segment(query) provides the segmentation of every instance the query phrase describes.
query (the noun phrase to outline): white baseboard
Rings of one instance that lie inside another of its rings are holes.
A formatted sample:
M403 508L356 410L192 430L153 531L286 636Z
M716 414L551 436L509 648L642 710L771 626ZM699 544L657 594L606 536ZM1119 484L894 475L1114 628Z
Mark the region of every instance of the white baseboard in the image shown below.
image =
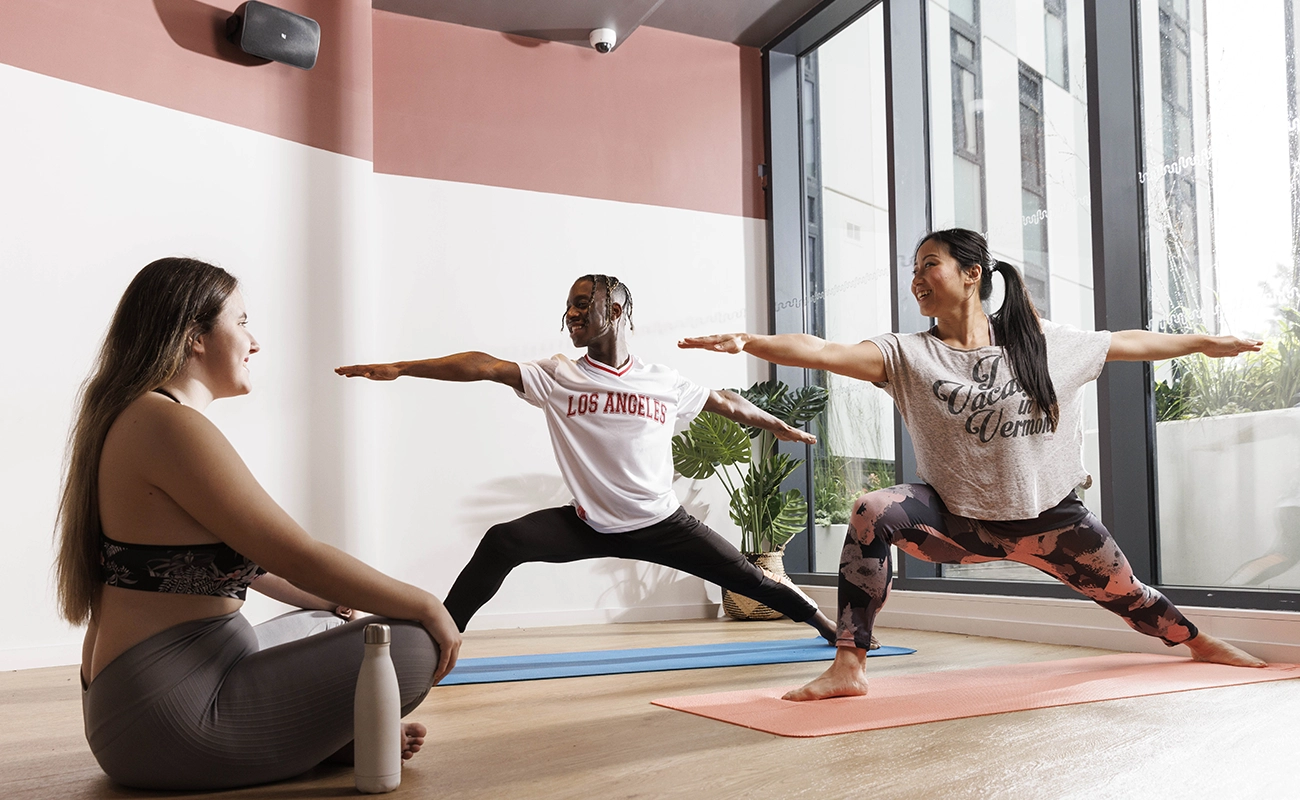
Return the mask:
M1131 652L1174 653L1159 640L1136 633L1113 614L1087 600L979 595L893 590L876 621L880 627L938 631L1043 643L1076 645ZM1202 630L1270 662L1300 663L1300 613L1293 612L1195 607L1181 607L1185 614ZM832 620L836 611L836 588L825 586L802 587Z
M485 630L635 622L650 622L695 619L714 619L719 617L721 603L704 602L687 604L581 610L486 613L475 614L468 626L468 631Z
M1123 651L1170 653L1162 642L1133 632L1116 616L1086 600L953 594L894 590L878 618L878 626L965 634L1044 643L1076 645ZM1204 630L1271 662L1300 663L1300 612L1183 607L1189 618ZM474 630L718 618L720 604L707 602L664 606L557 611L488 613L476 615L469 628ZM80 642L66 644L0 650L0 670L6 671L75 664L80 662ZM833 619L837 592L833 586L804 586L800 587Z

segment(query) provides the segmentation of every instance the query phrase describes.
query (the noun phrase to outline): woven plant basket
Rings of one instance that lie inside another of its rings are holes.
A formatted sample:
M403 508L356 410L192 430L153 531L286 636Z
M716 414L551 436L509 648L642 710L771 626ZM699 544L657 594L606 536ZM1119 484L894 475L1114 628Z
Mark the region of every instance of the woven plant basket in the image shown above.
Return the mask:
M756 601L723 588L723 608L728 617L738 620L774 620L782 618L782 614ZM746 558L779 582L786 577L783 562L783 552L776 552L746 554Z

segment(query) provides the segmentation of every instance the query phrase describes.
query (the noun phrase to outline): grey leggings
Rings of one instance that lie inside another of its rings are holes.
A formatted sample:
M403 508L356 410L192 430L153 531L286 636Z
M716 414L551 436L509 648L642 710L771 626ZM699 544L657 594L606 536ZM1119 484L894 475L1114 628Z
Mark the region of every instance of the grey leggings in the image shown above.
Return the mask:
M391 651L399 682L403 716L418 706L428 692L438 659L437 645L419 623L370 617L323 630L319 613L294 611L254 628L239 612L180 624L139 643L108 664L82 692L87 741L94 755L110 779L130 787L177 790L216 790L283 780L306 771L347 745L352 739L355 682L364 650L363 629L369 622L384 622L392 628ZM286 642L263 648L258 642Z

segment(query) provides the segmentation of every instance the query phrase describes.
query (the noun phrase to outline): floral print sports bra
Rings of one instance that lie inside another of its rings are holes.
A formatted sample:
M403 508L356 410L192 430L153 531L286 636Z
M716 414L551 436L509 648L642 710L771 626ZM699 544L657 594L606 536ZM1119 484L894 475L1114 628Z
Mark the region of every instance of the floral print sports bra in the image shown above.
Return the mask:
M101 567L103 583L121 588L166 593L201 595L245 599L247 587L266 570L224 543L184 545L151 545L119 542L101 534Z

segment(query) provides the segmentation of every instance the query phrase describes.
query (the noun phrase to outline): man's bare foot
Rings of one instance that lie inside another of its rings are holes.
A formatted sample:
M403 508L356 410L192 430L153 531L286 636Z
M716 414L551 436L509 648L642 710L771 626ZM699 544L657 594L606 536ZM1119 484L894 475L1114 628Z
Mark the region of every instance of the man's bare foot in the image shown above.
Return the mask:
M1191 651L1193 659L1199 661L1247 667L1266 667L1267 663L1227 643L1202 632L1198 632L1197 636L1185 643Z
M402 760L410 760L422 747L427 730L425 725L418 723L403 723L403 735Z
M835 644L837 637L837 629L835 624L820 611L817 611L813 617L805 622L815 628L819 635L823 638L830 644Z
M820 676L804 686L786 693L782 699L794 701L806 701L845 696L861 696L867 694L868 689L865 668L866 651L858 648L841 647L837 651L836 656L830 667Z

